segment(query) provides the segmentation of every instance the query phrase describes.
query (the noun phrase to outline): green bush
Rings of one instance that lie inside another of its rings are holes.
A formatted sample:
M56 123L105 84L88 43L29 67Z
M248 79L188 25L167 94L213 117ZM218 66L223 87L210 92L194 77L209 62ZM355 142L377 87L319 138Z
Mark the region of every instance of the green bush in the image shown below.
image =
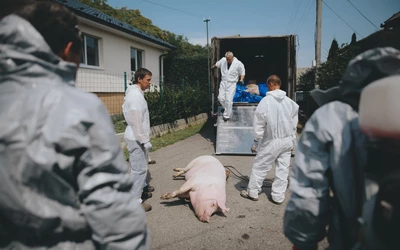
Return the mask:
M200 114L209 110L211 106L211 99L208 95L208 90L202 86L185 86L184 88L175 86L164 87L162 93L157 91L144 93L147 101L149 109L151 126L155 126L161 124L173 122L179 119L183 119Z

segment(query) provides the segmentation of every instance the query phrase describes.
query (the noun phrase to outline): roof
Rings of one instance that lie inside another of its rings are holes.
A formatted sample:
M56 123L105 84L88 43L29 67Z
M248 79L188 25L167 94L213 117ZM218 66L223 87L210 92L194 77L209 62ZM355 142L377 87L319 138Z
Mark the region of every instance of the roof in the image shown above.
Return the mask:
M397 12L388 19L382 24L381 23L381 27L385 27L384 28L393 26L393 24L397 22L398 23L400 23L400 12Z
M149 34L129 24L125 23L94 8L86 5L76 0L52 0L64 5L72 10L75 14L79 16L96 22L115 29L143 39L165 47L170 49L174 49L176 47L163 40Z

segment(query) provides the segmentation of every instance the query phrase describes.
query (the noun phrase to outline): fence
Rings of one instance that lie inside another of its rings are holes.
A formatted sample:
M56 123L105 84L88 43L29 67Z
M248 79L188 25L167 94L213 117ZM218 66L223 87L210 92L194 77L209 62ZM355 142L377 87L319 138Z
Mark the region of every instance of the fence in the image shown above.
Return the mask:
M122 114L122 105L124 101L125 91L134 80L133 76L134 72L128 72L114 73L94 70L84 69L80 68L78 72L77 77L77 87L87 92L95 93L104 103L111 115ZM158 99L162 107L165 98L168 91L185 93L185 95L191 96L190 92L195 91L208 91L208 83L199 83L201 82L189 83L183 79L178 82L164 82L158 77L153 75L150 89L145 92L159 92L151 96ZM178 107L169 107L172 108L180 108ZM206 96L201 98L207 98Z

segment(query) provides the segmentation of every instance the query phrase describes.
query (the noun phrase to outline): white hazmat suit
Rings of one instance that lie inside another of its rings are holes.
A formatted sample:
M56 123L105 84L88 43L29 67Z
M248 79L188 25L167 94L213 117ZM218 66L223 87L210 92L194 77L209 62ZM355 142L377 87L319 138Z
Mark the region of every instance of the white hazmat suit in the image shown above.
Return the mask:
M223 57L214 65L221 69L221 81L220 83L218 99L224 109L223 117L229 119L231 115L232 111L233 100L236 88L236 84L238 81L240 76L245 76L245 69L243 63L235 57L234 58L228 70L228 63L225 57Z
M138 85L135 84L128 87L122 108L125 119L128 125L125 131L124 138L126 142L129 153L129 161L131 168L131 177L133 181L133 184L131 192L135 199L142 203L141 197L143 189L146 185L146 180L148 165L148 154L144 145L150 141L150 124L149 113L147 103L144 97L144 93Z
M285 199L284 194L286 190L288 181L288 168L290 163L291 151L296 135L296 129L298 121L298 105L286 96L286 91L278 90L269 91L259 104L256 109L254 117L254 123L255 141L262 139L262 143L255 158L247 190L249 196L253 198L258 198L258 195L261 191L262 184L273 164L276 166L275 177L272 187L272 198L275 202L280 203Z

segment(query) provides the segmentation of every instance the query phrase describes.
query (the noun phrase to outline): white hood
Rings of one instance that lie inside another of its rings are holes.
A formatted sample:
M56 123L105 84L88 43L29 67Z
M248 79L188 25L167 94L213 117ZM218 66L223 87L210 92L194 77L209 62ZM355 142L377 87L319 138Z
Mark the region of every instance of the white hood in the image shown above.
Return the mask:
M286 96L286 92L279 89L277 90L269 91L268 90L267 95L271 95L272 96L278 101L282 101Z

